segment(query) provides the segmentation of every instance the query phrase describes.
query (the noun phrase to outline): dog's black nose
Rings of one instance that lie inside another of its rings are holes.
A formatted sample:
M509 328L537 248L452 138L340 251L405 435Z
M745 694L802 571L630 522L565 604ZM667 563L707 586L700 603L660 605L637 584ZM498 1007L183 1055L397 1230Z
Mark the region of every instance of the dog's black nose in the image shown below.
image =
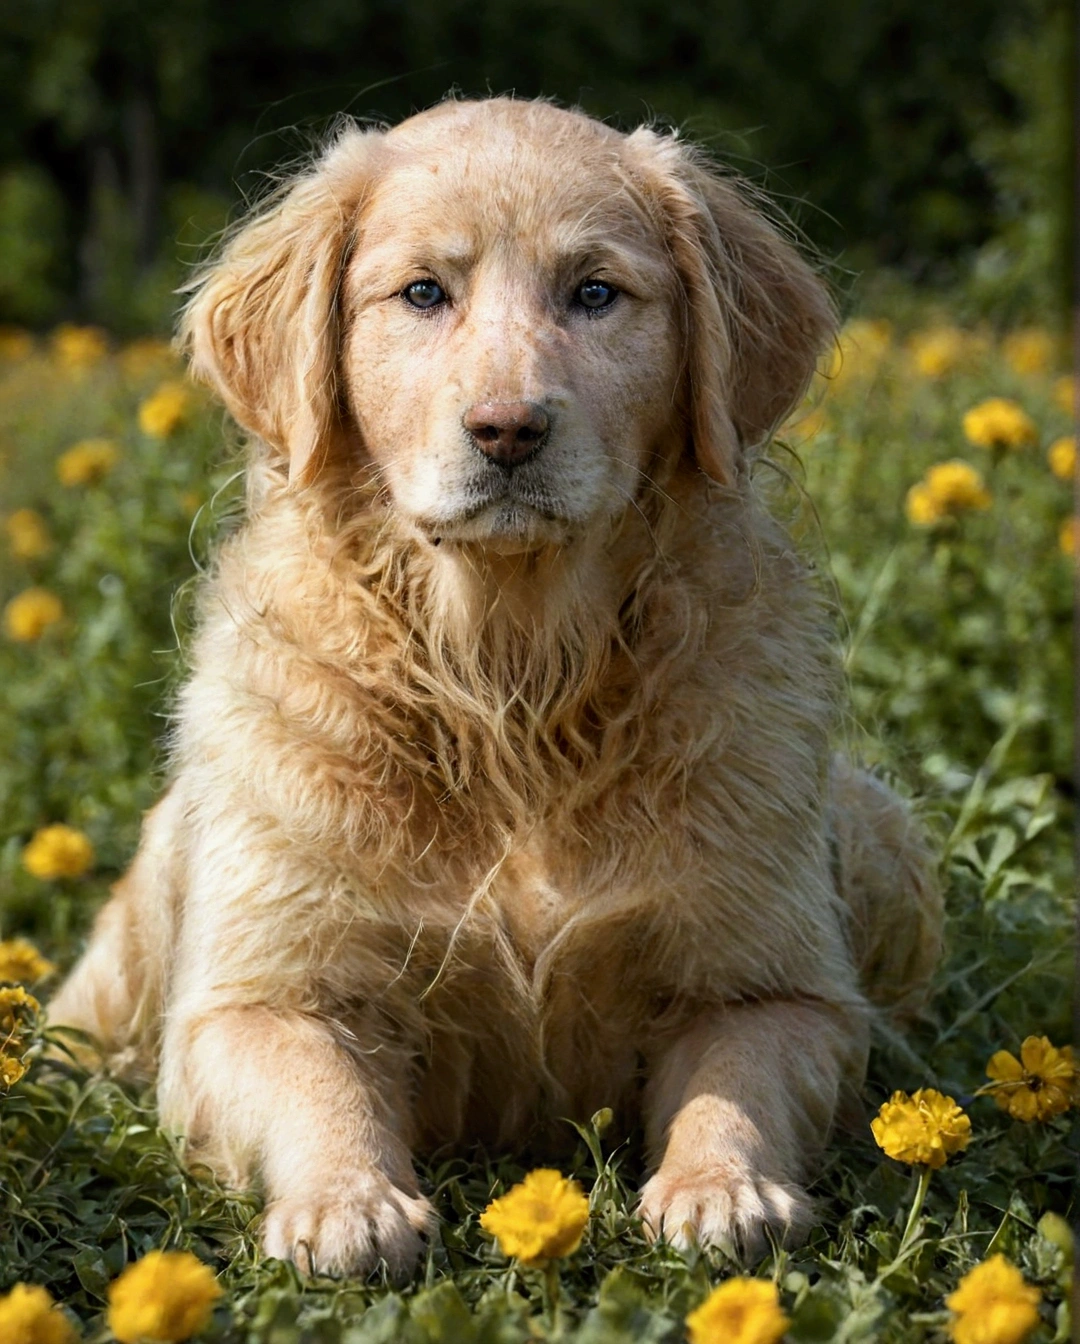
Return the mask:
M527 402L485 402L476 404L468 410L463 418L463 426L477 447L488 457L503 466L517 466L537 451L549 429L549 417L539 404Z

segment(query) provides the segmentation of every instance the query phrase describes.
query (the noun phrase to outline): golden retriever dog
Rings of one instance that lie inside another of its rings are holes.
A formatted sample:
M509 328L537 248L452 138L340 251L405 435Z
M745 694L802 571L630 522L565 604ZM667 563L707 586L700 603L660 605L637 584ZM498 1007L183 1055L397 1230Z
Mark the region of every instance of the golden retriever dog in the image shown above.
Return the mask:
M176 709L171 787L146 820L141 850L98 919L88 949L52 1005L52 1021L87 1031L119 1067L157 1071L162 1122L185 1135L189 1153L232 1183L262 1182L264 1250L316 1273L409 1272L434 1221L410 1155L466 1142L521 1146L607 1105L644 1128L649 1167L639 1212L654 1235L757 1253L768 1229L797 1238L811 1219L805 1184L844 1100L863 1079L870 1013L916 1004L937 958L941 911L930 856L906 807L880 783L829 752L840 688L836 642L819 588L768 508L752 463L803 393L834 328L825 287L744 186L669 133L627 133L539 101L449 101L388 130L350 127L238 230L193 285L181 332L193 369L251 435L246 516L204 585L193 667Z

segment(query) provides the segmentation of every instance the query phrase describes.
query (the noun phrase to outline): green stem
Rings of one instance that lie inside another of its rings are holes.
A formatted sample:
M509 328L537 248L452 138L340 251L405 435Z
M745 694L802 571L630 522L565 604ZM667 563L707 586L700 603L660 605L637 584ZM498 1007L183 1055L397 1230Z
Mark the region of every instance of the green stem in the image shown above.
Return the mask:
M559 1307L560 1289L559 1268L557 1259L547 1260L544 1266L544 1293L552 1338L557 1338L561 1332L561 1323Z
M902 1237L896 1260L900 1259L908 1248L913 1239L929 1185L933 1169L928 1165L924 1165L921 1169L917 1188Z

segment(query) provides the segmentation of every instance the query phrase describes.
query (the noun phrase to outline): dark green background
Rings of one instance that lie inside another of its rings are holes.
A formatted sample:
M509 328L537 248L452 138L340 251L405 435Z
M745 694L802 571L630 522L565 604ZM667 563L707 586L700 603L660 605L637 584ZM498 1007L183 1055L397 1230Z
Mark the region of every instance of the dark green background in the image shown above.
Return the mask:
M938 287L974 275L982 302L1007 320L1045 318L1063 300L1069 121L1070 7L1065 0L599 0L315 0L275 5L262 0L20 0L0 8L0 319L41 325L65 316L102 321L124 332L167 323L172 290L211 232L262 186L266 169L304 153L338 112L396 120L451 90L547 95L628 126L654 116L680 125L776 193L818 248L850 269L884 265Z

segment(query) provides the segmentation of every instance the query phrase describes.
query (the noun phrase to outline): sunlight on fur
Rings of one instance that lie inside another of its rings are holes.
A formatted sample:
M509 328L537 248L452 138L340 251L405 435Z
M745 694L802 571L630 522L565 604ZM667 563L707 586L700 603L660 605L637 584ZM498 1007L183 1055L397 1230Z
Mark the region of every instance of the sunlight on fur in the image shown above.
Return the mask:
M410 1154L474 1141L554 1151L564 1118L611 1106L645 1132L651 1166L640 1209L649 1228L680 1246L695 1238L754 1256L767 1235L799 1237L813 1218L805 1188L837 1115L862 1082L871 1010L913 1012L938 958L941 914L932 858L903 802L829 750L842 687L837 649L821 594L752 481L749 466L803 392L834 331L825 287L747 188L676 137L643 128L629 135L542 102L447 102L388 131L344 127L320 157L239 227L194 283L180 334L193 366L250 434L247 517L202 584L200 631L173 721L171 787L145 822L143 844L50 1014L93 1035L115 1067L157 1076L163 1120L228 1181L265 1187L264 1249L311 1272L366 1273L380 1260L407 1276L433 1223Z

